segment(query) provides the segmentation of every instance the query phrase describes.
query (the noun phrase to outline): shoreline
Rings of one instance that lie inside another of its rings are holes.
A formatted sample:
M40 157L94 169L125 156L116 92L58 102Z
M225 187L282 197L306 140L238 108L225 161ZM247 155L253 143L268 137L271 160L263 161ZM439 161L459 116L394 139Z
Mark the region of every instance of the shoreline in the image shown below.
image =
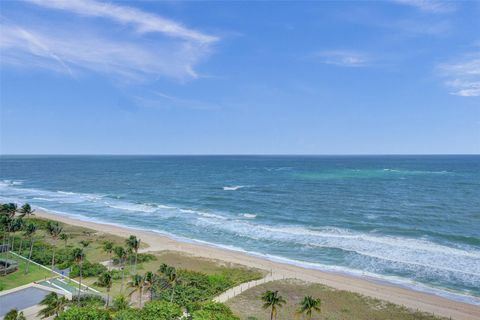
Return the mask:
M323 284L336 289L349 291L384 300L413 309L429 312L434 314L461 320L480 319L480 306L452 300L436 295L407 288L403 286L392 284L374 279L362 278L340 273L305 268L300 266L271 260L255 255L192 241L188 242L180 241L159 233L137 229L129 227L82 220L37 209L35 213L37 217L54 220L73 225L89 228L97 231L116 235L127 238L131 234L135 235L149 246L142 251L153 252L166 250L175 251L199 257L223 261L259 269L289 278L295 278L303 281Z

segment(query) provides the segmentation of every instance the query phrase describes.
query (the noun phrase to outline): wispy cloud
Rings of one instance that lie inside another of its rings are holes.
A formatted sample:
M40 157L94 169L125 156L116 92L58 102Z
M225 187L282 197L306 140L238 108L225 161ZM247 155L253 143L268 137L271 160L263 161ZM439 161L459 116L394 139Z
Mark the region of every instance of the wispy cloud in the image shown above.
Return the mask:
M204 110L218 110L222 108L222 106L218 104L210 102L203 101L196 99L188 99L175 96L158 91L151 91L148 95L144 96L135 96L134 99L137 104L144 107L151 108L179 108L183 109Z
M0 47L2 54L1 64L25 67L38 67L66 73L73 76L82 71L87 70L108 75L134 80L154 79L160 76L183 80L197 78L196 65L212 51L212 45L218 38L182 26L172 21L134 8L91 1L44 1L30 0L30 2L49 8L61 9L80 16L98 16L108 18L110 22L130 24L135 27L134 34L123 31L121 35L116 33L116 29L106 30L85 17L86 27L80 28L61 21L49 21L46 27L33 24L27 21L13 23L4 17L1 21ZM155 36L144 37L144 32L156 32Z
M187 28L176 22L159 16L130 7L117 5L89 0L28 0L30 3L49 8L68 11L85 16L101 17L110 19L123 24L131 24L135 26L139 32L143 33L148 32L156 32L163 33L169 36L206 43L210 43L218 40L217 37L209 35Z
M446 85L452 89L451 94L466 97L473 97L480 96L480 52L476 53L470 54L454 62L440 64L437 68L442 76L446 78Z
M451 1L429 0L392 0L396 3L410 6L427 13L448 13L452 12L456 10L456 6Z
M346 67L362 67L368 65L370 60L366 54L354 51L344 50L330 50L326 51L321 51L314 53L315 58L319 58L321 63L339 66Z

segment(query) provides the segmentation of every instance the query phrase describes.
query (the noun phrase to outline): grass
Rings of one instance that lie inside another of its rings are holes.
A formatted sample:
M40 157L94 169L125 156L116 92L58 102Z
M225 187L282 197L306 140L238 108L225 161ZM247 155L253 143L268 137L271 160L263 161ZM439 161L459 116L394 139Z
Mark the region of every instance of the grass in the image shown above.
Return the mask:
M281 280L267 283L250 289L230 300L226 303L232 310L237 315L243 320L252 319L265 319L269 318L269 311L262 308L262 303L260 296L267 290L278 290L280 295L287 299L287 304L278 311L277 319L306 319L296 314L299 303L305 295L309 295L322 300L321 314L316 314L312 319L339 320L347 319L366 320L381 320L385 319L396 320L433 320L444 319L426 313L414 311L398 305L346 291L338 290L318 284L312 284L303 282L296 280Z
M34 281L39 281L51 277L51 272L32 263L30 264L29 269L29 273L25 274L26 264L26 260L10 255L9 258L15 260L19 263L19 268L16 272L9 274L5 276L0 276L0 290L6 290L10 289L30 283ZM4 254L0 254L0 257L5 258L6 254L2 253Z

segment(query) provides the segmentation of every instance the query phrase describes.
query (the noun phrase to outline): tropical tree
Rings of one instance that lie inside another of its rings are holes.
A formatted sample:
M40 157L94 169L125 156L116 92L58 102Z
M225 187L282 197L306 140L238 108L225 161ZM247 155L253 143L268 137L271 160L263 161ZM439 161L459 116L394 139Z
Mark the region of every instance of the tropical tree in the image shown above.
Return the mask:
M173 267L168 267L166 271L166 275L170 286L172 288L171 301L169 302L173 302L175 292L175 288L177 283L177 276L176 269Z
M321 300L318 298L316 299L310 296L305 296L303 300L300 302L300 306L298 312L300 314L306 314L308 318L308 319L312 319L312 315L314 311L320 313L321 311Z
M262 296L261 298L264 303L263 308L266 309L271 309L270 318L271 320L276 319L277 312L277 308L281 308L286 302L286 301L283 297L278 294L278 291L273 291L267 290Z
M25 269L25 273L26 275L29 271L29 267L31 259L33 248L34 240L34 236L37 230L37 228L36 224L32 223L29 223L25 228L25 230L24 235L30 239L30 247L29 254L26 267Z
M22 230L24 225L23 219L21 218L15 218L17 219L13 219L11 224L10 227L10 231L13 235L12 236L12 241L11 250L14 251L15 251L15 233Z
M72 254L72 259L79 267L79 284L77 301L79 305L80 303L81 290L83 262L85 255L82 248L76 248L72 251L71 256Z
M127 239L126 240L126 244L128 248L132 250L135 253L135 257L134 266L133 272L135 275L136 271L137 261L138 251L140 247L140 244L141 240L139 239L137 239L137 237L133 235L129 235L131 236Z
M171 302L173 302L173 300L175 292L175 288L178 281L176 269L163 263L159 268L159 272L163 273L165 275L167 282L168 280L168 286L173 289L172 290L171 298Z
M23 313L24 312L18 312L18 310L16 309L12 309L6 314L5 315L3 319L6 320L27 320Z
M58 237L62 232L63 228L60 226L58 222L49 221L47 225L47 230L50 235L51 236L54 243L52 250L53 250L52 257L52 265L51 270L52 268L52 275L54 272L55 262L56 242L58 238Z
M5 245L5 240L7 240L7 255L6 253L7 259L8 259L10 248L10 234L12 226L17 210L17 205L14 203L9 203L7 204L3 204L0 209L0 211L2 214L1 220L2 226L2 228L5 232L3 238L3 245ZM6 238L5 236L6 233Z
M112 262L112 254L114 247L114 243L111 241L107 240L103 242L103 246L102 247L103 251L109 254L109 264L108 268L110 271L110 269Z
M122 292L123 294L124 284L124 276L125 262L127 255L127 253L125 249L121 246L117 246L114 248L114 252L116 256L119 260L121 266L122 272L121 293Z
M150 301L154 300L153 299L153 294L154 288L156 284L158 281L158 276L154 273L150 271L148 271L145 275L145 285L144 283L145 288L150 294Z
M68 240L72 237L68 234L66 233L62 233L59 235L59 239L63 241L64 241L65 247L66 248L67 248L67 244Z
M111 272L104 272L99 276L99 280L98 281L101 285L105 287L107 291L106 305L107 309L109 304L110 298L110 291L112 286L113 280Z
M20 217L24 217L29 218L35 214L32 213L36 210L32 210L30 204L26 203L21 207L20 212L21 213Z
M144 277L138 274L137 274L133 276L132 277L132 281L129 282L129 287L134 289L130 292L129 297L131 297L134 293L138 292L139 296L139 306L141 309L142 305L142 301L144 282Z
M58 317L64 310L68 303L68 299L63 296L58 296L56 292L52 292L46 296L39 304L45 307L39 311L38 316L45 318L51 317L53 316Z

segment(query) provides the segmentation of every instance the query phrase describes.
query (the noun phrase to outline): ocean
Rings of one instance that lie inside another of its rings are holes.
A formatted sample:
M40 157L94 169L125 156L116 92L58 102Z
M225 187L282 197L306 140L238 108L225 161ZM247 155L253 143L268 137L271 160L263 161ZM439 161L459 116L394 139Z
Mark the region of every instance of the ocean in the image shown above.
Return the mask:
M317 269L354 275L388 282L480 305L480 156L0 156L0 202L26 202L49 211L83 219L121 225L158 232L185 241L193 241L241 251L271 259Z

